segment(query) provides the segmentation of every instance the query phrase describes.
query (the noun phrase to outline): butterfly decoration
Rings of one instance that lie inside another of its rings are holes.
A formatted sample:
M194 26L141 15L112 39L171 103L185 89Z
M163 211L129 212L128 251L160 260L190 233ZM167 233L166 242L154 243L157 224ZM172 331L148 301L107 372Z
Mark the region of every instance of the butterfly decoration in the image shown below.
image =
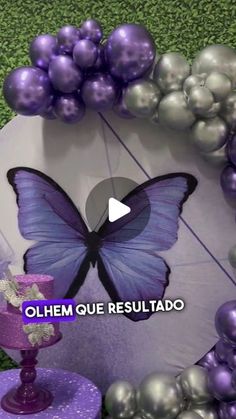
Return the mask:
M36 241L26 252L24 256L24 268L26 272L38 274L51 274L55 280L55 293L57 298L73 298L78 292L84 282L90 266L97 266L98 276L110 297L114 302L121 301L157 300L163 298L169 279L170 269L162 257L157 253L171 248L177 240L178 220L183 204L196 187L197 181L193 176L185 173L176 173L154 178L140 185L128 194L121 202L135 210L121 219L111 223L107 220L97 231L89 231L80 213L70 198L56 182L41 172L30 168L19 167L8 170L7 177L17 196L19 229L24 239ZM139 226L143 219L147 203L142 198L145 192L151 207L149 219L144 229L140 233ZM131 313L125 315L134 321L147 319L152 313ZM129 240L123 239L128 237L130 231L138 233Z
M46 341L46 342L50 340L50 337L55 335L55 333L54 326L50 323L40 323L42 324L35 323L31 323L33 324L28 324L23 326L23 330L27 335L28 339L32 346L39 345Z

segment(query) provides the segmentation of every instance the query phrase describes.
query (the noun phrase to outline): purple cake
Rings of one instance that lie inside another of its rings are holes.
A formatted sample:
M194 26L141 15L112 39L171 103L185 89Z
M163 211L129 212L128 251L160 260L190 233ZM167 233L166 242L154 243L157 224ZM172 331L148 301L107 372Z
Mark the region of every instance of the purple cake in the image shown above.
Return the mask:
M20 310L8 303L0 307L0 346L11 349L27 349L47 347L55 343L60 338L59 323L54 323L54 334L49 340L45 340L39 345L32 345L29 340L27 333L23 329L23 325L22 314ZM26 289L34 284L38 286L40 292L44 295L45 299L52 299L53 295L54 281L53 277L46 275L32 275L27 274L23 275L14 276L19 286L19 292L23 294Z

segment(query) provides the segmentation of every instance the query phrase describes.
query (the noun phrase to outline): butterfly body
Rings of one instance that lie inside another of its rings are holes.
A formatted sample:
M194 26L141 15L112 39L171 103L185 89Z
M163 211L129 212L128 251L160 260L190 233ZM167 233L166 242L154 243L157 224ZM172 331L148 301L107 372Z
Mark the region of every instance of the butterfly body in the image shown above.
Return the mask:
M99 250L101 249L102 245L102 240L98 234L96 232L92 231L87 234L87 236L85 240L85 244L88 250L88 257L93 267L95 267L98 258Z

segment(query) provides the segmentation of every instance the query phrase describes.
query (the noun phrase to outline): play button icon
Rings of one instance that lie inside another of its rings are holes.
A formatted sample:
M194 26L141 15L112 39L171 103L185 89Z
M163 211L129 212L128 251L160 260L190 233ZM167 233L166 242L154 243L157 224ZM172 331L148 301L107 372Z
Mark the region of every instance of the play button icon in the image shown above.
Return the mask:
M108 218L110 222L113 222L121 218L130 213L131 210L130 207L124 204L118 200L114 198L109 198L108 207Z

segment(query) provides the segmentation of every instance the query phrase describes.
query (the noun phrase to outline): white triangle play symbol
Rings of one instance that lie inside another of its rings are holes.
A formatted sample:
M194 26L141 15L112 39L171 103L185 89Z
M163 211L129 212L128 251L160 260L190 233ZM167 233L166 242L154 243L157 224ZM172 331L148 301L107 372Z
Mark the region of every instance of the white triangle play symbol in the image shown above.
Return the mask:
M121 218L126 215L131 211L130 207L122 203L116 199L114 198L109 198L108 211L108 217L110 222L113 222Z

